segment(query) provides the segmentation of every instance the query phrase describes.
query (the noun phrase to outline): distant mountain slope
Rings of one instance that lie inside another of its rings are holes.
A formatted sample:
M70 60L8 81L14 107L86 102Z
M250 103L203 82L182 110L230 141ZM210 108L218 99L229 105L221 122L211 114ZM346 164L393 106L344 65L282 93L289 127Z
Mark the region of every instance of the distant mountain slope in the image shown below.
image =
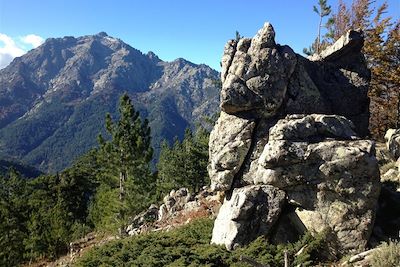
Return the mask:
M153 133L154 146L158 148L160 142L164 137L170 140L175 136L182 136L185 128L192 125L205 115L211 115L218 111L219 93L213 81L219 78L219 73L205 65L197 65L180 58L172 62L164 62L153 53L143 54L120 40L109 36L105 32L93 36L54 38L49 39L41 46L16 59L5 69L0 70L0 155L17 158L44 171L56 172L68 166L75 158L96 145L96 136L103 129L105 113L109 112L115 115L119 97L124 92L129 92L136 107L142 115L149 118Z
M21 163L8 160L4 160L0 159L0 177L8 175L11 170L13 170L19 173L24 177L29 178L35 178L42 174L41 172L33 167L25 165Z

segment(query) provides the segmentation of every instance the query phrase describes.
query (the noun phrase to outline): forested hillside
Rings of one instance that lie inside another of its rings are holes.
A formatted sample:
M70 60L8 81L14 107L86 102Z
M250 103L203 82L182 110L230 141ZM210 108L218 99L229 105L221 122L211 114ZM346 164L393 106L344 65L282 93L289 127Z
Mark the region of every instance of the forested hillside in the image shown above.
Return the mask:
M161 140L166 139L171 143L175 136L182 138L187 127L193 127L205 116L213 115L218 109L219 98L215 80L219 79L217 72L205 65L197 65L180 58L172 62L164 62L153 53L144 54L121 41L104 33L95 35L79 37L50 38L41 46L16 59L7 67L0 71L0 156L21 160L43 171L53 173L61 170L70 165L79 156L96 146L96 137L102 128L102 124L106 111L116 117L119 96L126 92L130 95L136 109L140 110L142 116L148 118L152 131L152 144L158 156Z

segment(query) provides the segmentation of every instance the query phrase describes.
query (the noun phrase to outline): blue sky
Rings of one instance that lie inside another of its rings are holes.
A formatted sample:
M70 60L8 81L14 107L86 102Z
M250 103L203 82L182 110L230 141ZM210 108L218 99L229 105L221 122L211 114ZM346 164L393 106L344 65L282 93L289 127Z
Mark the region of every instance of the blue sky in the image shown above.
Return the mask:
M318 0L299 1L295 0L191 0L112 0L107 1L97 0L0 0L0 58L12 48L14 55L19 55L40 43L44 39L51 37L76 36L92 34L104 31L111 36L119 38L143 52L154 51L162 60L171 61L181 56L195 63L204 63L218 70L223 48L227 40L234 37L237 29L243 36L252 37L266 20L271 22L275 29L278 43L290 45L295 51L300 53L303 47L308 47L315 37L317 30L318 16L312 11L312 7ZM400 0L389 0L389 15L400 18ZM337 1L328 0L329 4L336 10ZM377 0L377 4L382 4L383 0Z

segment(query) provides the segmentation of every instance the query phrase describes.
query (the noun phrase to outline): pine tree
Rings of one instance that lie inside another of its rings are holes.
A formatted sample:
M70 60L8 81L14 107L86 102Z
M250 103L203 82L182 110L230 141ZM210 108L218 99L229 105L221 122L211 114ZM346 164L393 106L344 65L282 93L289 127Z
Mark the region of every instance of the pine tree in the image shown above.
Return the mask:
M323 23L323 18L328 16L331 12L331 6L327 5L327 0L319 0L318 3L318 7L314 5L313 7L313 11L317 14L318 14L319 18L318 28L316 40L314 42L308 49L306 48L303 49L303 53L308 54L306 55L311 55L315 53L317 54L321 52L321 51L326 45L321 39L321 29L324 27L328 28L331 23L332 25L332 20L328 20L326 24L325 25L321 24Z
M23 240L28 236L26 225L27 216L28 211L26 203L27 196L26 191L26 181L16 172L12 170L4 177L0 177L0 249L0 266L16 266L23 260L24 252Z
M110 114L106 114L106 129L112 140L107 141L100 134L98 139L100 144L99 155L112 177L118 176L118 198L120 206L118 213L119 230L121 235L124 226L129 215L139 211L147 204L152 192L154 191L154 180L150 168L150 163L153 153L151 142L150 130L147 119L142 121L138 113L134 108L128 95L121 95L119 109L120 117L117 123L113 121ZM112 183L109 184L112 188Z
M166 141L162 144L160 156L158 164L158 183L157 188L159 197L167 193L171 190L183 187L189 188L193 192L198 192L202 187L208 183L207 165L208 163L208 141L209 133L204 128L199 127L194 135L190 129L186 129L184 139L180 142L176 140L171 148Z

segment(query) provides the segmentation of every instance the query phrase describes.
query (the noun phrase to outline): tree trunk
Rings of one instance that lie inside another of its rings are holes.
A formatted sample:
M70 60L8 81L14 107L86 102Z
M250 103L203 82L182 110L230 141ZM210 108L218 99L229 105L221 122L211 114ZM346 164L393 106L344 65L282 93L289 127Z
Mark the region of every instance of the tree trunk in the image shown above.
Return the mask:
M119 175L120 190L119 191L119 199L121 203L122 203L124 196L124 188L125 174L121 171Z
M289 267L288 254L286 249L285 248L284 255L284 267Z
M119 197L120 207L118 216L120 221L119 233L119 237L120 235L122 237L124 233L124 225L123 220L125 215L124 212L123 208L124 194L124 186L126 173L122 171L120 171L119 176L119 181L120 185L119 190Z
M322 19L322 15L320 15L320 19L318 29L317 45L316 46L316 54L319 54L320 50L319 52L320 48L320 39L321 29ZM323 10L319 11L322 12L322 11Z

